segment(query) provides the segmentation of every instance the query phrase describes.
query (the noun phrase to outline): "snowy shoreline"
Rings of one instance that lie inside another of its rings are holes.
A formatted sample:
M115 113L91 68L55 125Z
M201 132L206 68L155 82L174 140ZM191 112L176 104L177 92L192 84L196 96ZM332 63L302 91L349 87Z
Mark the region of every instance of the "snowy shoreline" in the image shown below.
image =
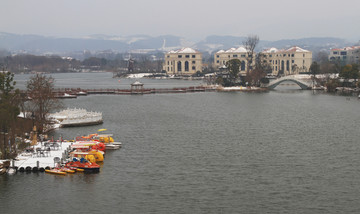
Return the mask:
M231 87L220 87L216 89L219 91L226 91L224 92L233 91L265 91L268 89L264 88L250 86L252 87L249 86L247 87L240 86L235 86Z

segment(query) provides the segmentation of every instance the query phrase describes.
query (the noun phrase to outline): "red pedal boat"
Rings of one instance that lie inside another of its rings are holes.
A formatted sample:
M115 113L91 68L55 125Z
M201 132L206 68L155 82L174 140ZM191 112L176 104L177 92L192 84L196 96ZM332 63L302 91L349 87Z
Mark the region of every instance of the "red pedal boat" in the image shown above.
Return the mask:
M88 162L86 159L82 158L80 161L75 158L74 157L73 161L68 162L64 165L67 167L73 167L77 168L82 169L85 171L83 172L98 173L100 170L100 165L99 165L95 163Z

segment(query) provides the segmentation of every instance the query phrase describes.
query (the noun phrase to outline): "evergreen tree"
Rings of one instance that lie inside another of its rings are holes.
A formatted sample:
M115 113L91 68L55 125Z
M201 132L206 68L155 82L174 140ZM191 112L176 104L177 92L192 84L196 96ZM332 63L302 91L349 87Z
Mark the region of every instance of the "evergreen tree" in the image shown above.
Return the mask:
M9 153L10 149L12 143L14 143L15 138L13 134L14 132L14 126L16 122L18 116L20 112L19 108L20 102L19 90L14 90L15 83L17 82L13 81L14 74L8 72L2 71L0 74L0 134L1 132L0 138L1 146L0 144L1 157L0 159L5 159L9 157Z
M239 69L241 64L241 61L238 59L230 59L226 64L226 66L229 72L230 81L232 85L235 85L237 78L238 80L238 75L240 71Z

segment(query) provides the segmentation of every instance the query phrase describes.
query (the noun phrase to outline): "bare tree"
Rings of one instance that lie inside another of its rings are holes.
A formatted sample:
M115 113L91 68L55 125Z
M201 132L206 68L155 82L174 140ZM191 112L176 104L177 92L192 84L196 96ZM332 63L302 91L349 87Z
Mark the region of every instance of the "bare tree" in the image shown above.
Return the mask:
M320 51L320 53L319 51L313 59L313 61L315 61L319 63L320 65L325 63L329 62L328 57L329 54L328 53L324 51Z
M263 77L264 78L267 74L269 72L271 72L271 65L267 62L264 54L260 53L256 55L255 62L255 67L251 72L249 75L250 75L251 83L253 85L260 86L260 83Z
M47 77L47 76L40 74L31 77L27 84L27 93L30 98L27 106L29 111L32 112L32 118L37 126L39 134L44 132L44 126L49 124L52 121L48 118L48 114L55 110L61 108L62 104L55 96L53 92L54 88L54 80L51 76Z
M249 83L251 82L250 72L252 69L252 67L254 59L254 51L256 47L259 42L259 37L256 35L249 35L243 42L243 44L246 50L247 50L247 54L246 58L247 62L247 71L246 78Z

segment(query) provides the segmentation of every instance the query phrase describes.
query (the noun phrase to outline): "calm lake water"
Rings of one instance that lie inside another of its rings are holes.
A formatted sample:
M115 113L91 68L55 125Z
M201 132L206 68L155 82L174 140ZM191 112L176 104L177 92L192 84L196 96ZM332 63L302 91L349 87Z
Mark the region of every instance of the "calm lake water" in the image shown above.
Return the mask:
M225 93L210 92L204 93L139 95L94 95L63 101L67 107L79 107L103 112L104 124L96 126L60 129L53 133L57 138L60 134L69 140L75 136L92 133L101 128L105 128L114 135L115 140L123 141L123 147L119 150L107 152L100 174L76 174L63 177L45 174L18 174L11 176L0 176L0 213L208 213L360 213L360 116L359 112L360 101L353 97L334 96L327 94L314 94L310 91L297 90L298 86L291 88L280 87L276 90L264 93L243 93L239 92ZM116 86L118 79L111 79L111 74L58 74L64 79L56 79L56 84L75 85L88 85L82 77L91 79L92 87ZM201 84L199 82L168 80L140 80L147 85L172 87ZM128 81L127 88L132 80L121 79L120 83ZM20 81L22 77L15 77Z

